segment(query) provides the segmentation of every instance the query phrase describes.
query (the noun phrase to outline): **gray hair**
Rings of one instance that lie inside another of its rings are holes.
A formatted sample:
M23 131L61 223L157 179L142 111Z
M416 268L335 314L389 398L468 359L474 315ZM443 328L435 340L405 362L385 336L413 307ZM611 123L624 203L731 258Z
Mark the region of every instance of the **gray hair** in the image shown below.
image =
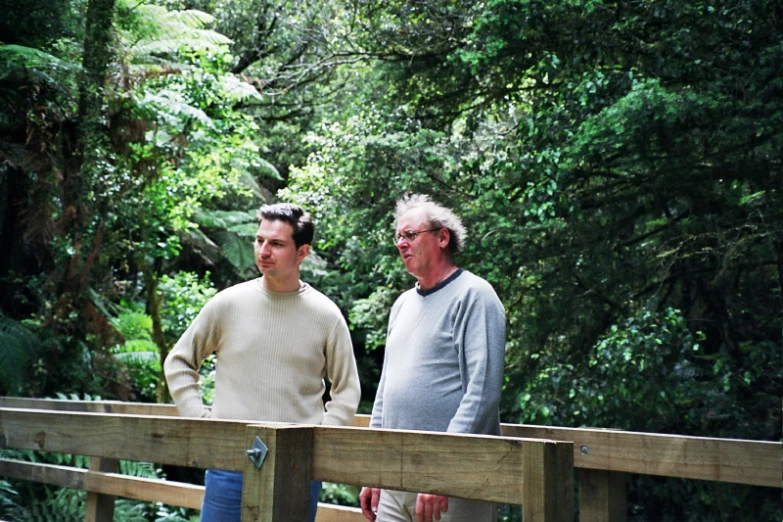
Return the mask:
M422 210L426 215L430 228L442 228L444 227L448 229L450 238L448 247L452 256L462 252L467 232L460 218L453 211L431 200L430 196L423 194L413 194L405 196L397 202L394 215L395 221L399 221L403 214L411 210L416 209Z

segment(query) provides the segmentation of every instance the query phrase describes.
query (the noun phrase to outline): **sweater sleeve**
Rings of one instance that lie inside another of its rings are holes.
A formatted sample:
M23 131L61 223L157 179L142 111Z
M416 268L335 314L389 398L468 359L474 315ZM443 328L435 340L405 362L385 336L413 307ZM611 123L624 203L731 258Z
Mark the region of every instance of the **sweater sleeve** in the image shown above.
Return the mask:
M385 350L381 376L378 386L374 402L370 420L369 427L378 429L383 428L383 400L386 376L387 374L387 363L388 351ZM399 310L402 301L402 297L396 300L391 309L388 321L387 330L387 341L391 332L392 326Z
M384 368L382 371L376 394L369 425L370 428L379 429L383 427L383 398L386 372L384 364ZM386 356L384 354L384 363L385 363Z
M331 382L330 399L325 405L326 412L322 424L336 426L351 426L361 397L360 384L348 326L340 315L328 338L326 350L326 359L327 376Z
M181 416L188 417L211 417L211 412L203 403L199 385L199 377L198 369L205 358L217 350L218 337L211 315L211 310L208 303L201 311L176 344L167 357L164 363L164 372L171 395Z
M469 292L458 313L454 331L454 337L459 355L460 372L464 395L457 410L448 427L447 432L499 434L499 405L502 387L505 350L505 312L493 289L487 285L486 287L474 288Z

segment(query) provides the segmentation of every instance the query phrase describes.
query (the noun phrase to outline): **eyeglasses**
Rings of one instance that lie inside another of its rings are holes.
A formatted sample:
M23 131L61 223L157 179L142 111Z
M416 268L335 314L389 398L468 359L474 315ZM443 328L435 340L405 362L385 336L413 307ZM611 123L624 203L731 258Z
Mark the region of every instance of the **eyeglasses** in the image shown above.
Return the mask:
M442 227L432 229L417 231L407 230L396 234L394 244L397 245L401 239L404 239L410 243L414 241L420 234L427 232L439 231Z

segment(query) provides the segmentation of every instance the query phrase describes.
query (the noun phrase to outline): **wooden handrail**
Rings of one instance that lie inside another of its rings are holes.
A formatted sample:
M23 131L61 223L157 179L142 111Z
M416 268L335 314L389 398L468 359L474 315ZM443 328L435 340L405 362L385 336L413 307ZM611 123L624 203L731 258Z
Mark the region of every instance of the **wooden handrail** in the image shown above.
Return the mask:
M572 516L573 486L573 450L570 442L500 437L461 435L411 431L288 425L270 423L250 425L246 422L208 419L192 419L167 416L93 413L6 407L0 409L0 445L12 448L78 454L111 459L141 460L164 464L243 471L246 480L258 480L244 452L250 445L247 432L251 430L265 440L285 440L294 433L304 430L312 434L312 444L278 443L278 448L297 448L297 456L304 446L313 451L300 459L307 464L307 477L314 479L408 491L432 493L504 503L520 504L533 520L564 521ZM256 499L258 513L265 512L267 501L277 520L287 519L285 508L290 502L268 491ZM261 488L271 488L270 482L292 479L289 469L277 479L257 482ZM281 457L283 463L300 460Z
M691 479L715 481L781 488L783 443L779 442L716 438L632 432L594 428L567 428L503 423L501 427L503 436L538 439L572 441L574 445L574 468L590 469ZM114 401L80 401L0 397L0 407L148 415L178 416L174 405L129 403ZM357 415L354 422L355 427L366 427L369 423L369 415Z
M572 464L580 476L580 521L625 522L625 473L631 473L735 483L780 488L783 474L782 444L778 442L712 438L631 432L617 430L502 424L503 437L543 441L566 441L570 443ZM312 479L446 494L506 502L504 494L520 495L519 475L499 487L507 492L497 497L485 496L474 484L459 482L465 471L459 471L452 476L427 474L436 461L442 466L442 458L427 459L448 447L447 454L462 456L444 466L480 470L478 475L485 478L490 472L497 479L497 468L487 468L495 459L510 458L497 453L499 446L491 450L493 438L449 436L443 440L436 439L444 434L313 427ZM162 430L166 426L153 419L179 417L175 406L111 401L78 401L0 397L0 408L8 409L7 418L13 418L12 410L26 410L39 428L45 425L45 416L58 412L102 413L103 431L122 430L111 417L128 418L137 428L145 426L147 435L137 442L128 457L104 456L161 462L149 448L170 445L178 435ZM188 448L188 466L235 468L242 466L243 457L236 457L246 444L226 437L248 423L233 421L178 419L186 423L195 423L186 432L207 421L210 431L191 440L175 442ZM129 477L96 474L94 479L82 480L85 489L121 496L115 489L125 487L137 492L139 484L121 486ZM363 519L356 508L336 508L323 503L316 522L359 522ZM33 476L26 466L46 466L41 464L9 463L0 459L0 476L5 472ZM47 445L45 431L26 431L31 449L42 449ZM40 471L31 479L45 482L44 475L71 473L66 470ZM177 486L169 483L169 503L179 506ZM353 427L367 428L369 416L357 414ZM539 474L522 475L522 483L542 482ZM415 462L404 456L412 446L417 449ZM84 448L74 452L65 445L54 451L85 454ZM229 458L213 450L218 446L233 455ZM81 421L74 421L69 429L78 430ZM74 470L88 478L95 472ZM390 475L403 476L409 478L388 481ZM471 449L465 454L459 452L465 443ZM552 497L553 484L543 484ZM199 503L204 488L196 490ZM457 489L450 489L456 480L460 485ZM4 430L0 435L0 447L3 443ZM423 468L427 479L421 479ZM538 460L547 458L539 453Z

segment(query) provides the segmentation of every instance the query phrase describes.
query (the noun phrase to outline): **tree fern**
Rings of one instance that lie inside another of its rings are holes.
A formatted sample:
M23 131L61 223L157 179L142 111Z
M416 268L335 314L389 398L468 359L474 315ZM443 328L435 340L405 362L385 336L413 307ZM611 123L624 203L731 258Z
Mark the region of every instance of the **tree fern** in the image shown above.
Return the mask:
M20 323L0 314L0 393L10 395L17 395L21 393L28 373L29 363L34 357L39 345L39 340L34 334Z
M64 62L58 58L41 50L18 45L8 44L10 45L0 45L0 79L7 77L10 73L21 68L33 71L38 71L49 70L53 68L70 69L77 67L76 65Z
M123 42L126 48L129 63L150 65L161 64L177 67L186 67L179 54L183 51L202 53L227 53L232 40L221 34L205 28L215 20L211 15L197 10L167 11L164 7L144 4L138 5L134 2L132 7L126 4L127 14L122 18L120 27Z
M257 226L257 221L254 212L232 211L213 211L201 210L194 216L194 220L201 226L207 230L213 240L219 245L222 255L241 273L254 268L254 257L252 242Z

